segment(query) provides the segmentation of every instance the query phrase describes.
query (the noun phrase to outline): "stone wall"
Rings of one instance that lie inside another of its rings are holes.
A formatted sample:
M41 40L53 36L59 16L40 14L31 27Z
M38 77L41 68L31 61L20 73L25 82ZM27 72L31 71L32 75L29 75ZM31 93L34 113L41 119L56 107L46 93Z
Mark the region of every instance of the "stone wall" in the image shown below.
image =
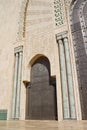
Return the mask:
M55 5L54 0L46 0L48 1L40 0L25 0L19 1L21 0L15 0L13 3L13 0L6 0L8 1L3 0L0 5L0 100L0 109L7 109L8 111L8 119L12 118L11 117L13 91L14 73L15 59L14 52L14 48L15 48L22 45L23 47L23 55L22 70L22 74L20 102L20 119L25 119L25 115L26 107L25 109L26 99L26 93L25 82L30 82L30 75L32 62L41 55L45 56L49 59L51 67L51 76L56 76L57 88L57 98L58 112L58 116L59 120L63 120L62 103L61 87L60 68L58 46L57 42L56 41L56 34L62 34L63 32L67 32L67 34L69 41L70 54L72 66L72 68L76 66L73 60L74 58L72 55L73 52L71 38L70 40L69 36L71 37L69 28L69 24L70 24L67 17L69 17L66 13L66 8L65 1L63 0L59 3L60 2L56 0L59 4L58 4L60 11L55 14ZM60 17L57 17L58 25L57 27L56 25L56 19L55 15L58 15L60 14ZM72 72L74 76L76 76L74 73L73 68ZM78 112L78 108L79 106L77 104L77 114ZM75 92L75 98L76 96L78 92ZM76 98L77 102L80 100ZM73 85L76 87L76 84ZM80 118L78 115L78 119Z
M6 0L8 1L3 0L2 2L1 0L0 9L0 109L8 109L8 118L10 118L11 110L12 95L13 81L14 65L14 45L16 41L18 28L19 13L20 9L20 3L21 5L20 1L16 0L13 3L13 0Z

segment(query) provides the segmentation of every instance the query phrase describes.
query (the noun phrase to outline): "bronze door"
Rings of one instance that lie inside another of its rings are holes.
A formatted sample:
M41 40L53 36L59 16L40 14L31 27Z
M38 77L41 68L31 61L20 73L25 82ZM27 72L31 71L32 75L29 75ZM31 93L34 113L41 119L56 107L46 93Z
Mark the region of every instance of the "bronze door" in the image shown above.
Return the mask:
M44 57L42 57L38 59L33 65L31 71L31 84L29 88L28 89L29 92L28 97L28 109L29 119L40 120L53 120L57 119L57 111L56 94L56 83L55 79L50 77L50 65L48 59Z

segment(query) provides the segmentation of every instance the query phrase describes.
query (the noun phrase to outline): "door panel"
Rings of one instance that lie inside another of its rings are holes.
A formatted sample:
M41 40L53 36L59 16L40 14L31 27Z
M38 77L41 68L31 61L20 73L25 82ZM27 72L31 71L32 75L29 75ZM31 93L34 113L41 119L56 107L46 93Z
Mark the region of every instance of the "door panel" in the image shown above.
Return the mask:
M54 83L54 86L51 82L51 78L52 79L50 76L50 65L48 59L47 59L43 57L39 58L33 65L31 71L31 86L29 88L29 94L28 98L29 104L29 119L46 120L55 120L57 117L57 111L56 94L56 82L54 78L55 85Z

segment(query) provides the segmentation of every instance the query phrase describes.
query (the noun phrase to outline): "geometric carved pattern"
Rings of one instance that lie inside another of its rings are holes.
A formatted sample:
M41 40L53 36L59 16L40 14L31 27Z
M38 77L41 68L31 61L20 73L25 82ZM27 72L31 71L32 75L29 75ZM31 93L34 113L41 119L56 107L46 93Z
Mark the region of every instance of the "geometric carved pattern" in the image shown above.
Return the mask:
M87 52L87 2L85 0L81 5L79 9L79 15L81 26L82 32L84 39L83 37L85 48L86 54Z
M54 5L55 19L55 25L58 26L62 25L64 23L63 20L63 5L61 1L62 0L54 0Z
M87 35L84 34L86 34L85 29L85 21L84 16L86 15L87 18L86 11L87 13L87 8L86 6L85 13L83 12L84 10L85 5L87 1L85 0L78 0L71 6L73 7L71 11L73 13L69 16L72 17L70 21L72 20L71 30L72 32L73 37L74 49L76 64L77 73L78 79L79 89L81 103L82 117L83 119L87 119L87 104L86 106L87 102L87 61L86 46L85 46L86 44L84 43L87 43L86 41L86 37Z
M67 6L71 7L70 6L70 5L72 1L73 0L65 0L66 7Z

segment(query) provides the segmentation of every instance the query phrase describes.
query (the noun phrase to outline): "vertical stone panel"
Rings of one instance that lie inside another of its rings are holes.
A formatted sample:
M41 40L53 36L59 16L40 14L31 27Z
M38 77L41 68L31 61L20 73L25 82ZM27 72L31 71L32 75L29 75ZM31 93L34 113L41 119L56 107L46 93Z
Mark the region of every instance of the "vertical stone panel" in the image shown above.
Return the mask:
M84 22L85 25L85 18L84 21L81 20L80 18L80 14L78 13L82 11L80 7L85 1L86 4L86 1L82 0L77 0L76 4L74 6L73 11L71 17L72 15L72 22L71 29L73 37L74 49L75 56L76 62L77 73L78 77L79 89L81 102L82 112L83 119L87 119L87 99L86 101L87 97L87 89L86 91L87 85L87 57L85 45L84 39L84 35L82 27L82 22ZM84 10L83 16L83 18L86 14Z

